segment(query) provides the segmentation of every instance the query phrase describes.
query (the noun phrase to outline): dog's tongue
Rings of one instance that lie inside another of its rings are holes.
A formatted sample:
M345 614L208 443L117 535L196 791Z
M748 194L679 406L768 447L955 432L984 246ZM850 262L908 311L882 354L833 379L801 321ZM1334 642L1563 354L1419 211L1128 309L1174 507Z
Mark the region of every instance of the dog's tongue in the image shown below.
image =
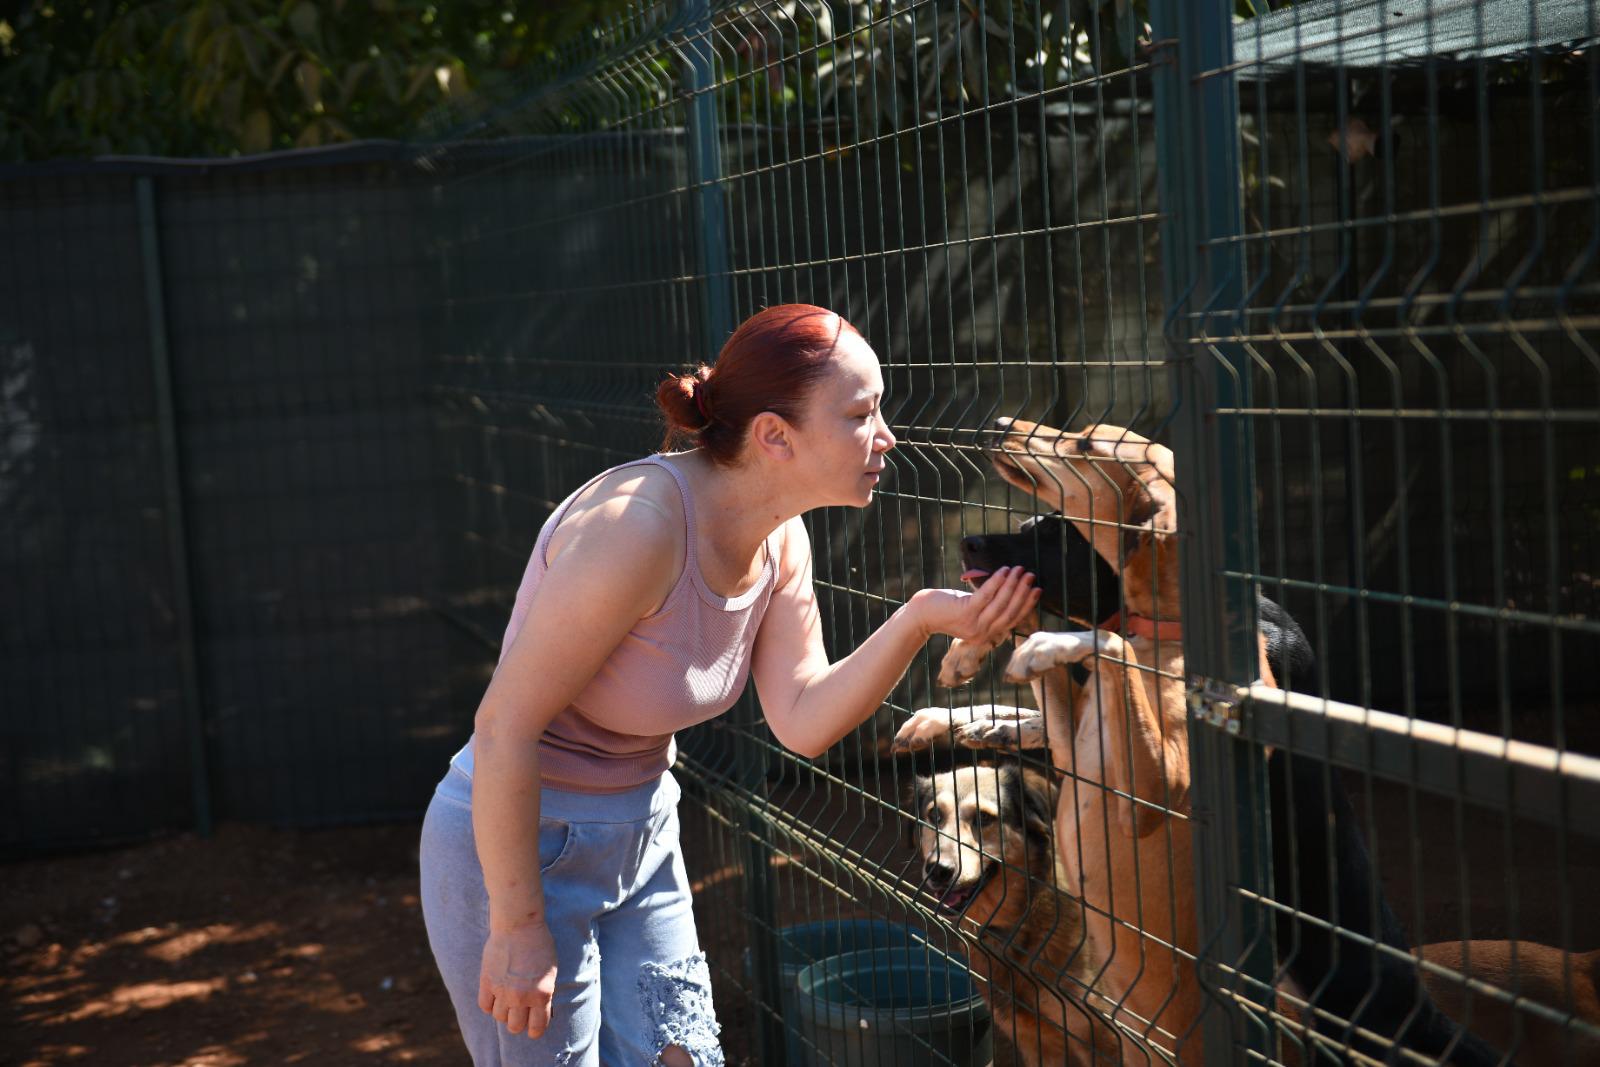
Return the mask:
M959 578L963 581L975 582L989 577L991 572L984 570L973 568L963 572Z
M953 889L940 898L940 905L953 912L959 912L973 892L975 888L974 886L964 886Z

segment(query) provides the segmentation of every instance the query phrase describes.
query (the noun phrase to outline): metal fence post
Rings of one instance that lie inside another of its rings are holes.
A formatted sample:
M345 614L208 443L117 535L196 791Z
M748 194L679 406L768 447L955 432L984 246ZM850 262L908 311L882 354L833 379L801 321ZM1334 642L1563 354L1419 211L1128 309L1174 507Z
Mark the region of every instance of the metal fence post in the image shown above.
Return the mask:
M708 362L734 327L729 280L728 236L718 128L715 61L709 0L690 0L685 6L688 26L685 79L689 174L701 280L701 312Z
M701 359L709 363L736 325L732 302L726 208L720 149L714 41L710 0L688 0L684 7L686 29L684 82L690 191L700 277ZM752 976L761 1005L774 1006L782 1004L771 860L774 848L768 824L748 803L740 813L745 849L745 889L750 928ZM749 692L731 711L734 721L731 777L739 786L756 793L764 788L768 770L766 749L755 740L762 725L760 706ZM756 1011L765 1061L784 1063L787 1048L781 1021L765 1010Z
M1245 894L1271 893L1270 825L1265 770L1259 750L1238 737L1238 724L1221 709L1234 688L1249 684L1257 675L1255 591L1245 582L1222 580L1220 571L1256 572L1252 442L1247 419L1220 417L1217 410L1249 405L1250 367L1240 346L1207 339L1233 334L1242 292L1241 212L1237 90L1232 70L1232 5L1218 0L1153 0L1151 5L1154 90L1167 334L1174 361L1176 471L1181 503L1185 659L1191 693L1190 733L1201 981L1213 1000L1203 1025L1206 1063L1234 1063L1241 1048L1270 1053L1274 1041L1268 1028L1242 1001L1269 1004L1273 967L1272 928L1260 909L1245 902Z
M168 340L160 236L153 178L145 174L135 180L157 427L161 460L168 554L177 627L181 692L188 745L192 796L197 833L209 837L212 827L206 728L201 691L180 457Z

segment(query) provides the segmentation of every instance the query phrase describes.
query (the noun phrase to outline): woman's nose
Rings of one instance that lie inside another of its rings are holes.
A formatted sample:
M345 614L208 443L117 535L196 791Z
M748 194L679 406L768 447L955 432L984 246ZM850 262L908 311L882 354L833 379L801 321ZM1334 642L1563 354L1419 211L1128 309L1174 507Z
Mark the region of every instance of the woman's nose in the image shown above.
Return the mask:
M896 446L896 439L880 413L878 417L879 424L878 441L878 451L886 452Z

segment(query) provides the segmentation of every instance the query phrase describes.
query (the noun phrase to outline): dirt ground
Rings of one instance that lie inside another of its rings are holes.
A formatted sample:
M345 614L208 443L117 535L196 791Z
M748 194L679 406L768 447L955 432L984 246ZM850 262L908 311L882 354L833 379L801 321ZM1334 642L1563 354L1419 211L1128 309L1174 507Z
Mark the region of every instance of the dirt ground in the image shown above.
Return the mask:
M212 839L184 836L119 850L0 865L0 934L5 965L0 982L0 1062L9 1067L68 1064L228 1067L246 1064L396 1063L465 1064L448 1000L428 954L417 893L415 858L417 824L296 832L249 826L222 826Z
M451 1007L428 952L418 897L416 854L419 823L305 831L225 824L209 840L187 835L109 851L0 864L0 1066L104 1065L108 1067L231 1067L260 1064L422 1064L467 1067ZM739 926L701 913L702 939L718 974L717 1000L729 1065L747 1064L749 1010L722 977L739 965ZM725 905L704 833L692 805L684 805L685 847L691 870L707 872L696 912Z
M209 840L188 835L96 853L0 864L0 1067L104 1065L116 1067L234 1067L258 1064L466 1064L448 1000L428 954L418 899L416 865L417 823L310 831L226 824ZM1359 808L1376 813L1375 846L1393 899L1419 941L1518 935L1559 945L1565 928L1578 948L1600 947L1600 913L1580 905L1586 887L1600 882L1600 851L1535 826L1505 825L1487 812L1470 812L1461 835L1449 804L1424 799L1417 814L1427 833L1413 833L1407 796L1395 786L1370 794L1353 787ZM741 868L742 836L687 798L680 811L701 939L710 960L725 1053L731 1067L757 1063L756 1003L741 985L743 951L752 942ZM785 809L836 838L846 852L895 872L907 861L898 819L836 790L803 788L781 798ZM915 916L888 913L884 900L859 900L834 879L848 872L823 864L809 877L781 855L774 867L776 918L781 923L867 914L914 921ZM893 796L899 785L883 781L875 790ZM1462 887L1472 902L1470 914L1461 910ZM1507 892L1514 884L1516 907L1507 912Z

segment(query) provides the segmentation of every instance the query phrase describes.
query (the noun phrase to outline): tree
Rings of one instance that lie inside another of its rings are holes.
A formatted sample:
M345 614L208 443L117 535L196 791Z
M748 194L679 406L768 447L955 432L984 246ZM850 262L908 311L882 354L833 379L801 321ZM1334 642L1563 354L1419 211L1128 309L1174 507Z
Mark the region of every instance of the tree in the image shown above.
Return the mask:
M404 137L441 104L460 104L508 90L522 68L626 5L617 0L224 0L26 0L15 17L0 20L0 159L14 160L109 154L224 156L365 138Z

